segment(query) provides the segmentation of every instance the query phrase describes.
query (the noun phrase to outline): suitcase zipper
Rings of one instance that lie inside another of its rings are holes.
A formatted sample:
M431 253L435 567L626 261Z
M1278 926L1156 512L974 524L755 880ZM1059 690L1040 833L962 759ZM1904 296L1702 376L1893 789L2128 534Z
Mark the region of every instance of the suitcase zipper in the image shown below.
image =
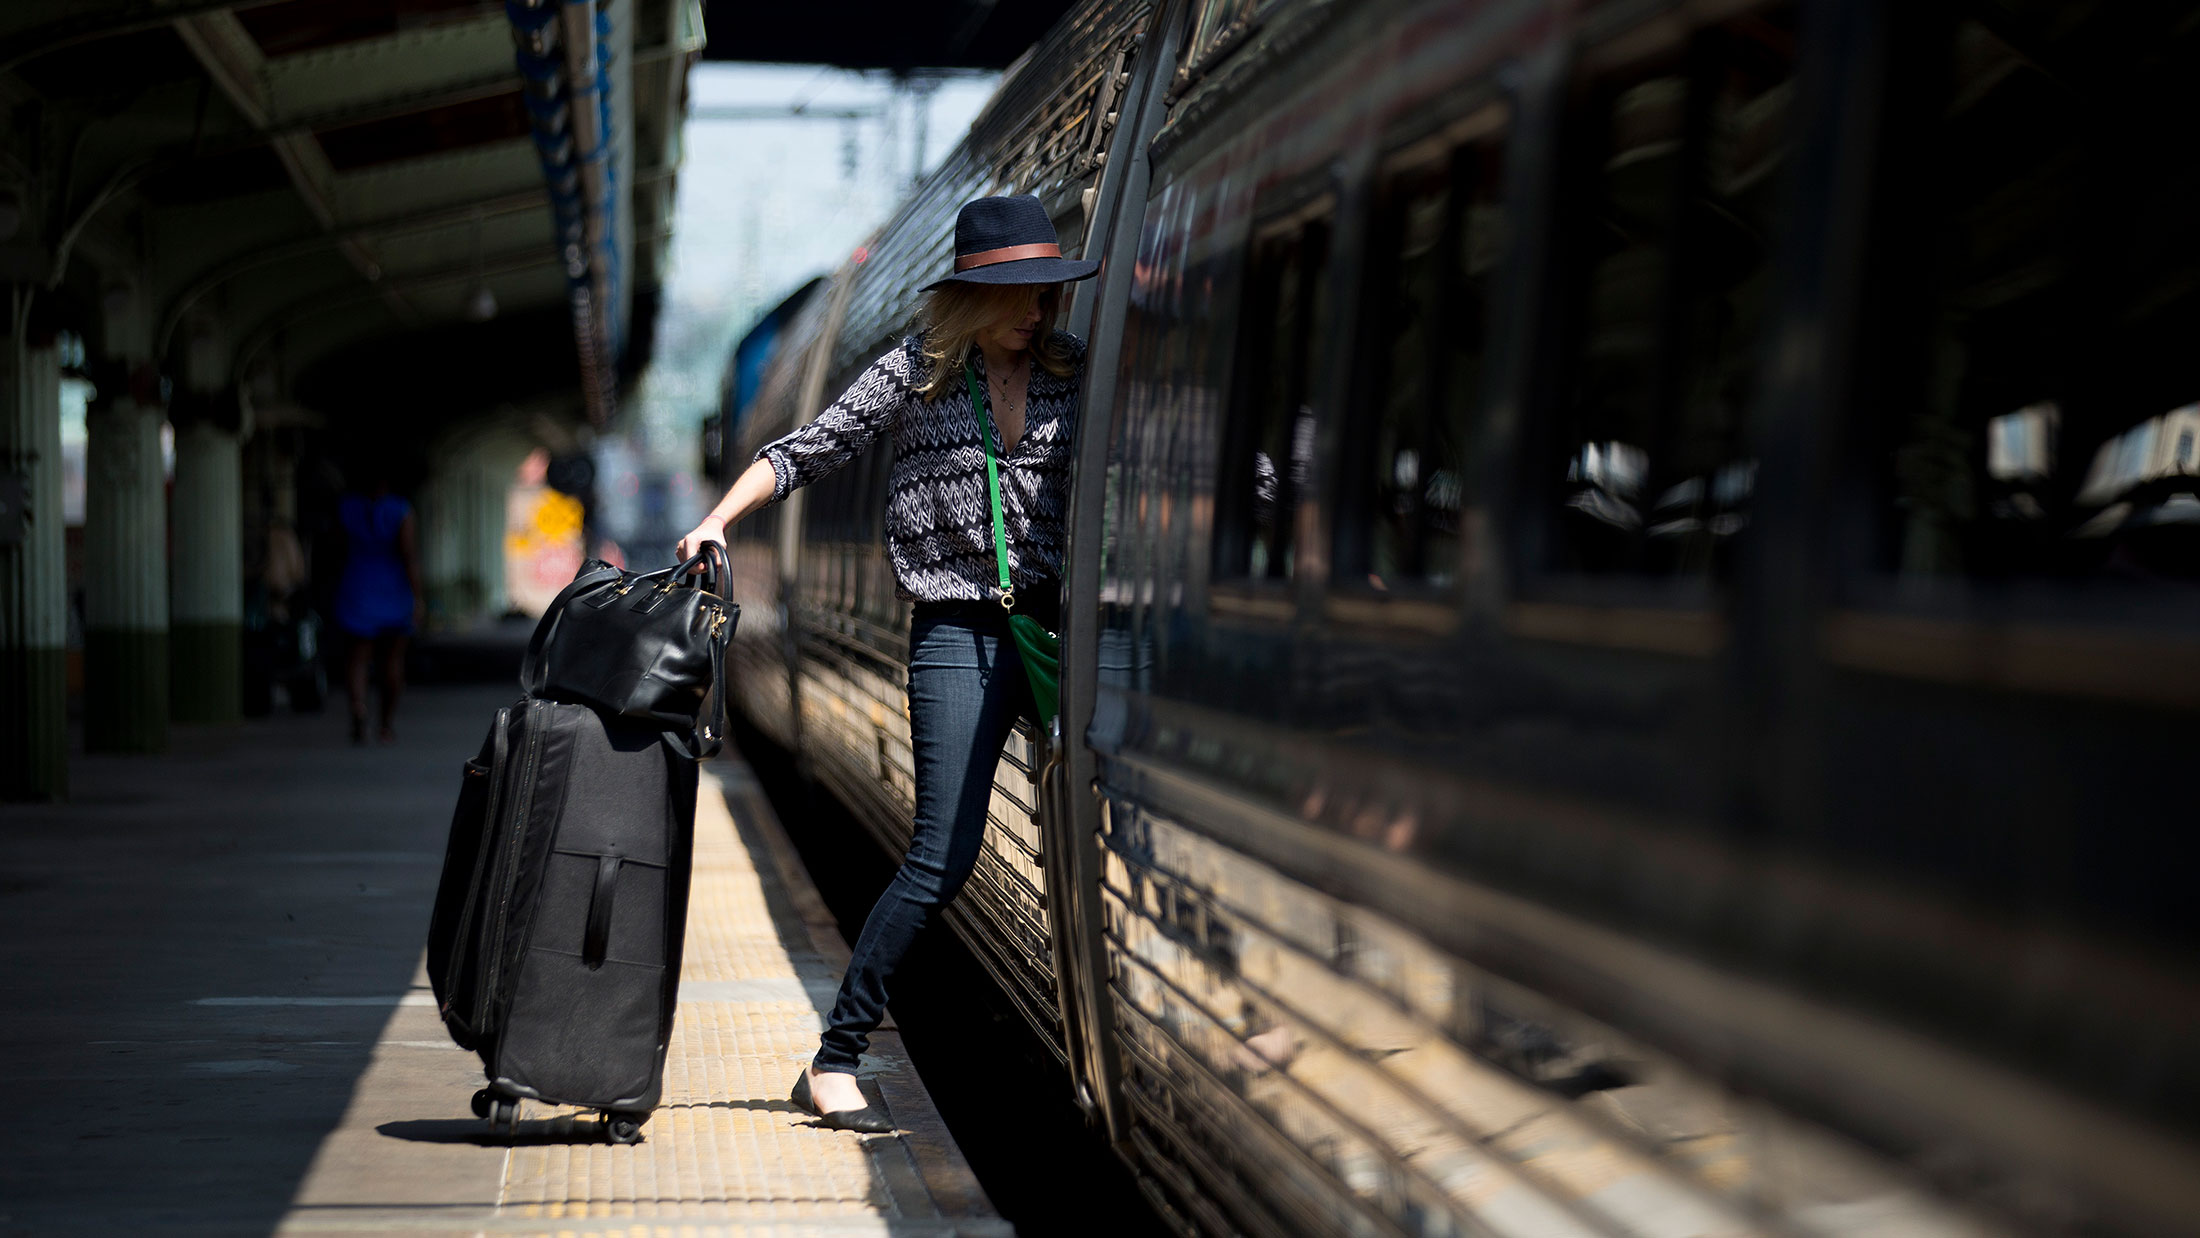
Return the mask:
M444 990L454 999L457 995L457 980L464 967L464 961L472 947L472 932L479 915L484 883L484 862L493 858L493 846L502 812L502 775L508 754L509 707L497 712L493 733L491 763L486 775L490 781L474 868L477 878L468 889L454 939L453 953L444 978ZM450 1004L448 998L438 1013L446 1018L450 1017ZM478 1025L478 1001L473 1020Z
M517 863L525 824L531 809L537 761L542 740L542 728L535 717L540 701L528 700L529 737L522 763L517 806L511 818L511 830L500 867L498 887L499 898L489 941L493 944L480 998L485 1008L491 1003L500 986L505 933L512 893L517 881Z

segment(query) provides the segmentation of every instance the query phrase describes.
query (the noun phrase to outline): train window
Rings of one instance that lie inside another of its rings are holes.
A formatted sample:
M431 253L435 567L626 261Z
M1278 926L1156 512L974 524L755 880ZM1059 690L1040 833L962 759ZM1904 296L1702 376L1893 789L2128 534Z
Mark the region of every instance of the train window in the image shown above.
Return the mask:
M2190 122L2146 123L2189 113L2188 87L2200 65L2194 5L2090 5L2052 22L1955 20L1920 89L1897 96L1918 123L1894 123L1903 188L1886 213L1899 230L1884 270L1895 273L1880 320L1894 358L1872 445L1879 499L1878 566L1900 577L2148 582L2200 580L2200 323L2200 132ZM1968 5L1983 18L2001 6Z
M1310 485L1316 422L1312 390L1317 322L1324 321L1332 203L1326 199L1258 229L1250 243L1241 306L1239 342L1218 482L1215 579L1288 579L1295 565L1297 510Z
M1572 256L1571 317L1557 397L1557 449L1548 466L1559 490L1549 526L1549 569L1564 573L1710 578L1725 574L1734 538L1747 526L1756 466L1743 439L1743 419L1752 397L1757 342L1766 307L1776 208L1790 139L1787 125L1794 70L1794 5L1777 3L1695 31L1681 44L1598 72L1585 85L1569 141L1570 193L1559 253Z
M1186 46L1186 63L1196 65L1219 43L1228 37L1238 23L1249 17L1258 6L1257 0L1200 0L1197 23Z
M1341 576L1383 591L1407 580L1449 585L1460 570L1463 519L1470 509L1473 466L1467 419L1478 397L1488 338L1488 282L1501 247L1502 140L1494 132L1504 117L1495 105L1450 133L1429 139L1387 161L1378 179L1361 313L1364 336L1358 403L1371 424L1354 427L1340 508L1338 559Z

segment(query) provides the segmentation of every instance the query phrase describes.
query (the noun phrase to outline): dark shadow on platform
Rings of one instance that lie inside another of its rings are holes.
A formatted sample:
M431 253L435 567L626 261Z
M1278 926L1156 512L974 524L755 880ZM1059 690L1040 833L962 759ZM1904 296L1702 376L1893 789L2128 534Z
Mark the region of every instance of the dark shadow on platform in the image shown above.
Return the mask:
M0 1056L19 1085L15 1118L0 1125L0 1231L180 1235L269 1233L282 1219L325 1137L338 1126L398 999L412 987L462 761L476 749L493 709L517 694L502 688L428 689L405 698L395 747L352 748L340 708L316 717L281 714L226 728L177 728L167 755L75 757L76 803L6 807L0 867L0 991L17 996L0 1022Z
M549 1118L521 1120L511 1135L493 1133L485 1120L448 1118L396 1121L379 1124L376 1132L390 1138L422 1143L504 1147L602 1144L607 1142L600 1119L562 1114ZM649 1126L643 1125L644 1141L648 1138Z

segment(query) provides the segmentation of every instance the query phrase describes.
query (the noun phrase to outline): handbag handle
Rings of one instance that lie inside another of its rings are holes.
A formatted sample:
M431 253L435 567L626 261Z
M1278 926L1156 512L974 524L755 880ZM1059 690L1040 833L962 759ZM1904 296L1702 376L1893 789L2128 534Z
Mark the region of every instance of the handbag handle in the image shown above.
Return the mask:
M720 598L727 598L731 579L730 561L722 544L706 540L695 554L672 570L682 577L694 572L700 564L703 590Z
M582 591L618 578L622 575L620 570L607 564L595 570L580 574L557 594L543 613L531 638L521 667L520 684L525 695L533 696L543 689L547 678L547 666L542 656L566 606Z
M674 581L696 572L699 566L703 569L705 590L721 597L726 596L725 590L730 581L730 562L722 544L706 540L698 551L680 562L647 572L634 574L630 579L636 586L646 581Z
M717 755L730 724L726 695L724 660L729 637L720 630L709 640L712 674L709 696L699 737L703 745L700 756L705 759ZM706 592L723 599L727 598L731 583L731 562L723 544L705 540L696 557L705 561L703 586Z
M695 744L693 749L683 742L678 732L668 730L662 733L662 742L680 756L699 762L714 757L721 749L731 721L725 699L724 668L724 643L723 639L711 641L712 685L701 723L694 734Z
M724 738L730 726L730 715L726 700L724 661L727 637L716 633L708 642L711 664L710 688L702 716L696 729L693 749L675 732L665 731L661 739L672 751L689 760L701 761L711 759L722 749ZM672 568L659 570L683 576L700 571L703 591L724 600L727 596L731 580L730 561L722 544L706 540L696 554Z

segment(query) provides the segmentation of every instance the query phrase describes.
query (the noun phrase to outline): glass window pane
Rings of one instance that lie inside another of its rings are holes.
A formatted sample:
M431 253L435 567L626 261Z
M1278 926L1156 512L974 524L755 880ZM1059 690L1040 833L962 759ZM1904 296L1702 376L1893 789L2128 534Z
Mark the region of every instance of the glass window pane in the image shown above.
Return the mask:
M1879 566L1906 577L2200 580L2200 312L2200 131L2187 118L2192 75L2200 69L2199 4L2099 5L2049 21L1954 22L1936 83L1908 98L1928 115L1902 131L1917 136L1908 191L1889 213L1906 233L1887 268L1898 274L1889 342L1898 375L1875 454L1883 519Z
M1289 578L1294 568L1296 511L1310 484L1316 422L1310 391L1316 323L1325 313L1329 224L1324 217L1261 234L1251 244L1241 314L1241 341L1220 473L1215 578Z
M1341 522L1340 567L1378 590L1406 580L1441 586L1458 578L1463 523L1472 503L1474 456L1465 429L1478 398L1488 341L1487 286L1501 246L1501 146L1494 139L1444 151L1381 177L1369 249L1364 365L1369 369L1364 408L1375 424L1353 466L1359 475Z
M1578 267L1570 359L1561 396L1560 484L1551 567L1566 572L1708 577L1725 573L1734 537L1745 528L1756 471L1741 434L1753 393L1759 331L1765 310L1794 72L1793 6L1780 4L1701 30L1670 60L1592 82L1576 134L1576 211L1570 218Z
M1432 361L1442 329L1445 235L1451 203L1448 170L1440 168L1394 182L1388 212L1386 270L1374 308L1385 325L1378 358L1384 375L1373 409L1376 429L1369 482L1371 543L1367 566L1370 584L1431 573L1448 576L1456 544L1456 505L1432 507L1425 499L1424 480L1433 487L1439 475L1458 476L1457 440L1446 425ZM1444 560L1440 567L1429 563L1431 556Z

